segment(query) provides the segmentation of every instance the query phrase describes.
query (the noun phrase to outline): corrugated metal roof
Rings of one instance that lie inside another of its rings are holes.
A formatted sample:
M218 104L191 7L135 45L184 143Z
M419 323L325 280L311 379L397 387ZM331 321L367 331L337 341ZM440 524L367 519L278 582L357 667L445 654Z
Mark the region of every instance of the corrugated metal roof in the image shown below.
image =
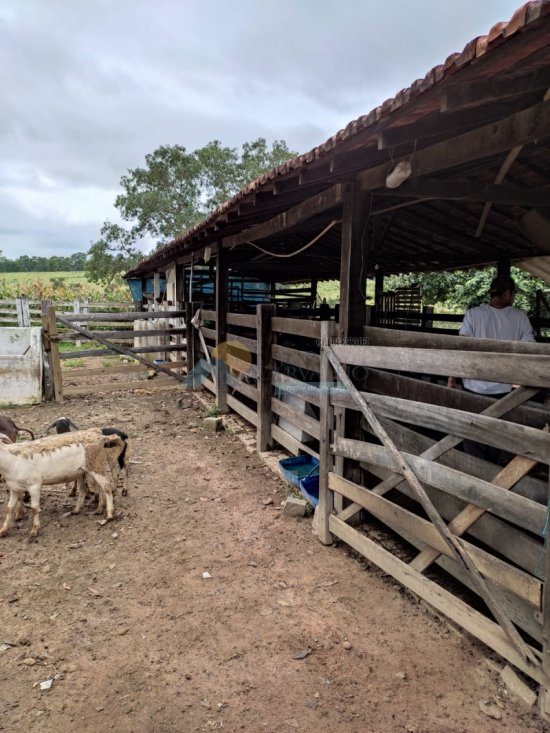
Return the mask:
M127 274L143 270L144 265L155 265L165 260L167 255L181 249L182 245L204 230L213 225L215 221L234 208L245 198L259 191L267 185L290 174L300 172L313 163L327 157L337 149L349 144L353 147L353 139L393 115L457 73L472 65L527 29L532 24L550 13L550 0L532 0L519 8L508 22L500 22L494 25L487 35L478 37L469 42L460 53L452 53L443 63L432 68L423 79L419 79L366 114L352 121L325 142L306 153L298 156L267 172L241 190L230 199L218 207L206 218L171 242L161 247L144 259ZM505 65L501 70L507 70Z

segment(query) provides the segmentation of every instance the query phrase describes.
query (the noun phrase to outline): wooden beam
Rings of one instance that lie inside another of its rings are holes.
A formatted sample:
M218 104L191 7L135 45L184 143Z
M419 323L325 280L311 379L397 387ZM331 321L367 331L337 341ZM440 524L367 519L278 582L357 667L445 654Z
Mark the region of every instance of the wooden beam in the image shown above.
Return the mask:
M423 176L473 161L495 156L507 152L515 146L529 143L548 136L550 128L550 103L548 100L506 118L458 136L451 140L438 143L418 151L413 154L396 158L391 163L392 168L403 160L410 161L412 166L412 178ZM370 190L383 187L387 176L390 171L390 165L388 161L357 174L357 180L361 189Z
M324 211L339 205L342 201L343 194L341 184L336 184L335 186L312 197L271 219L262 223L244 230L238 234L223 238L223 245L227 247L233 247L247 242L260 240L296 226Z
M438 111L411 123L387 128L381 131L378 136L378 150L384 150L407 144L414 144L431 137L445 136L447 139L452 136L510 115L540 101L532 96L526 104L525 98L515 103L501 102L484 106L478 109L459 110L455 112L443 113Z
M512 384L517 383L532 387L550 388L550 356L540 356L536 354L522 354L500 353L496 347L494 352L477 352L467 353L463 351L451 350L381 347L372 346L367 349L346 345L336 345L335 350L339 359L346 364L381 369L389 369L445 376L451 375L475 379L488 380Z
M466 82L449 87L443 95L441 103L441 111L445 112L483 104L497 100L503 101L511 97L524 95L527 93L536 91L545 92L550 86L550 69L547 65L536 71L529 71L522 73L515 73L507 75L495 74L489 78Z
M520 145L514 147L508 154L505 160L501 166L495 180L497 191L509 170L524 146ZM491 200L488 199L485 205L477 228L474 235L477 239L480 237L491 209ZM541 205L539 204L528 204L534 208Z
M273 358L272 354L273 336L272 320L275 315L276 309L274 304L257 304L256 309L257 359L257 438L256 442L258 453L272 449L273 443L271 432L271 423L273 422L272 401L273 390L272 385Z
M550 436L539 430L490 417L463 412L459 410L402 399L384 395L361 393L361 397L367 400L374 410L382 416L452 435L488 444L503 450L538 460L546 465L550 464ZM332 405L351 409L355 403L346 390L340 389L331 393Z
M550 190L541 188L530 188L498 185L498 175L495 183L485 185L463 180L449 181L423 178L404 183L396 189L385 189L379 193L387 197L396 197L441 200L476 201L503 204L518 205L535 208L550 207ZM377 209L373 209L373 213L377 213ZM519 146L513 149L519 150Z
M504 468L497 475L491 482L502 489L509 490L519 481L538 463L534 460L521 456L515 456L513 460ZM487 511L483 508L469 504L449 523L448 528L456 535L461 536ZM410 565L420 572L424 572L438 557L440 553L437 549L427 546L421 553L414 558Z
M215 329L216 359L214 369L214 382L216 386L216 404L220 412L224 413L228 411L227 398L227 364L224 358L227 352L227 322L228 300L228 272L226 252L222 247L221 241L217 244L215 295L216 321Z
M329 529L329 519L334 509L334 494L329 487L329 475L333 469L333 460L331 446L334 430L334 410L330 403L329 387L334 381L334 374L325 350L323 348L321 352L319 400L320 404L320 424L319 457L320 461L319 474L319 511L318 536L321 543L327 545L332 543L332 535ZM329 321L324 321L321 325L321 345L330 343L336 337L336 323Z

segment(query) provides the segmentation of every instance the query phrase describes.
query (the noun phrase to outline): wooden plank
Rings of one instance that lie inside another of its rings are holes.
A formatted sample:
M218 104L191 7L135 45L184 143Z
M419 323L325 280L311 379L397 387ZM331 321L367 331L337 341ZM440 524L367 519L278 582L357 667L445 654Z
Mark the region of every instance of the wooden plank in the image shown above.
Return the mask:
M242 345L252 353L257 353L257 339L248 338L232 332L227 332L227 339L229 343L236 342Z
M501 470L491 483L505 490L509 490L536 465L536 461L517 455L506 467ZM449 530L458 536L462 535L485 513L485 509L472 505L468 505L448 524ZM422 573L436 560L440 553L434 548L427 547L409 564Z
M215 310L211 310L201 309L201 317L203 321L213 321L215 322L217 317L216 312Z
M368 339L369 346L404 347L455 350L524 354L534 354L550 356L550 344L514 341L507 341L467 337L455 335L446 335L390 329L377 327L363 327L363 336ZM439 318L434 314L434 321Z
M529 69L506 76L499 74L495 74L486 78L476 79L451 85L445 91L442 98L441 111L446 112L458 109L462 110L467 107L485 104L497 99L502 100L508 100L512 97L524 95L528 89L531 93L538 90L544 93L550 86L550 71L547 67L543 66L536 70Z
M500 185L519 154L524 147L520 145L512 148L500 168L495 179L495 185L491 187L501 192L505 187ZM488 200L485 204L478 225L474 234L476 238L480 238L492 206L495 201ZM541 203L532 203L527 205L531 208L541 207ZM509 275L509 262L507 269ZM519 203L510 201L509 203ZM498 272L499 275L503 273Z
M544 528L546 516L545 508L532 500L509 492L481 479L463 473L438 463L403 452L405 461L422 482L446 492L468 503L472 503L489 511L493 514L509 521L540 536ZM333 450L355 460L374 465L396 472L402 472L402 466L397 467L391 454L382 446L341 438L334 443Z
M240 415L250 423L255 426L257 425L257 417L256 413L232 395L227 395L227 403L229 407Z
M320 406L320 391L318 386L314 383L306 383L282 373L274 371L272 374L272 384L282 390L280 391L286 391L313 405Z
M90 331L94 335L97 333L102 336L109 339L115 339L126 340L138 337L161 336L171 336L185 334L186 328L171 328L169 329L135 330L114 330ZM82 340L80 334L63 332L63 339L68 341L73 340Z
M540 642L542 638L542 628L538 613L534 613L532 605L528 603L510 591L486 578L486 582L490 585L491 590L508 613L509 617L517 626L525 631L534 639ZM435 564L475 593L478 592L467 571L453 559L440 554ZM408 532L406 528L397 529L393 524L391 517L385 518L385 524L403 538L406 542L420 551L424 545L420 540ZM342 516L338 515L339 519L345 521ZM504 528L505 523L501 523ZM436 583L440 579L436 578Z
M492 352L466 352L458 350L452 350L382 347L373 346L365 347L338 345L333 348L337 357L343 364L437 375L463 377L536 387L550 387L550 356L534 354L519 354Z
M83 385L77 386L66 386L64 392L66 396L71 396L87 394L104 393L115 391L125 391L137 389L141 389L153 392L159 390L178 388L179 384L168 378L161 378L157 381L141 380L118 382L114 382L106 384Z
M422 542L435 548L442 554L448 557L453 557L452 551L431 522L384 498L376 495L363 487L333 473L329 473L329 487L354 502L359 504L384 523L391 518L392 526L399 534L403 531L410 533ZM541 609L542 595L542 583L530 575L464 540L464 547L480 572L486 577L508 589L537 609ZM418 571L413 564L408 565Z
M50 352L51 366L53 385L53 392L55 401L59 403L63 403L63 384L59 348L58 342L57 319L55 308L51 306L47 309L48 335L50 342Z
M293 207L269 220L243 230L239 233L222 239L225 246L231 247L251 241L255 241L284 231L310 219L316 215L341 203L342 199L342 184L336 184L330 188L305 200Z
M273 420L272 405L272 397L273 393L272 384L273 360L272 354L273 334L272 321L276 312L275 304L259 304L256 308L257 357L258 361L257 366L257 451L263 452L272 448L271 424Z
M506 153L513 147L520 144L526 144L545 137L550 126L550 103L543 102L532 107L469 132L464 133L453 138L416 151L412 157L412 179L473 161L491 157L502 153ZM383 187L388 173L388 165L386 161L357 174L357 179L362 189L369 190ZM393 162L394 166L403 161L409 161L412 156L408 155L394 158Z
M543 629L542 652L542 664L543 680L540 691L539 700L540 712L546 719L550 718L550 554L548 542L548 527L546 527L544 554L543 562L544 584L542 608L542 625ZM549 476L547 506L550 514L550 476Z
M257 387L242 380L234 376L229 372L226 377L228 386L234 391L236 391L255 402L257 401Z
M514 454L520 454L546 464L550 463L550 437L546 432L483 415L477 415L434 405L427 405L410 400L405 400L384 395L360 393L365 396L372 408L377 414L392 419L402 421L466 439L470 439L502 449ZM342 390L332 390L331 395L332 405L350 407L354 404L352 397Z
M230 325L242 326L250 328L255 329L256 325L256 316L254 315L243 314L233 313L228 313L227 318L227 323Z
M274 344L272 348L272 354L274 359L310 372L319 373L320 367L320 356L317 354L306 352Z
M308 338L319 339L321 331L321 322L301 319L274 317L272 321L273 332L275 332L306 337Z
M474 413L480 413L500 400L472 393L458 389L452 389L416 378L406 377L400 374L389 373L369 368L366 383L367 391L414 400L420 402L452 408ZM525 406L521 404L510 412L506 412L506 420L514 423L526 425L540 429L548 422L548 411L538 406ZM537 394L538 390L530 387L530 398ZM522 386L522 390L528 389Z
M49 338L49 331L48 310L51 305L51 300L42 300L41 305L42 342L43 346L43 382L44 400L49 401L54 400L53 373L51 359L51 342Z
M402 473L413 490L417 499L433 524L458 562L462 562L464 566L470 573L484 601L521 657L528 663L535 663L532 653L506 614L497 602L469 554L465 549L463 541L452 534L431 501L428 495L416 475L380 423L376 415L356 388L336 356L332 346L328 344L323 348L338 378L349 392L357 406L367 420L374 431L376 436L386 448L389 453L396 468Z
M331 443L334 431L334 411L330 402L329 385L334 384L334 374L326 353L323 348L321 352L320 377L320 387L324 387L319 392L320 418L320 427L319 454L320 463L318 525L318 538L325 545L331 544L333 540L329 527L329 519L334 510L334 494L329 487L328 477L333 468L333 459L331 449ZM336 336L336 323L324 321L321 327L321 346L332 342Z
M117 313L109 313L105 312L99 313L81 313L77 314L67 313L62 313L64 323L69 326L73 323L88 322L99 322L103 321L107 323L116 322L123 322L147 319L169 319L185 317L185 311L144 311Z
M214 365L214 369L216 388L216 405L221 413L227 412L227 365L224 358L227 353L227 320L228 298L228 281L229 273L227 261L227 251L223 250L221 242L217 242L217 251L215 293L215 303L217 316L215 329L216 359Z
M318 421L311 417L302 413L276 398L271 398L271 408L273 412L307 433L312 437L319 440L320 436L320 429Z
M92 368L89 369L85 368L65 368L63 372L64 376L72 379L82 377L100 376L118 374L145 373L149 368L143 364L127 364L127 365ZM170 362L170 369L182 368L186 366L187 361L179 361L175 362Z
M540 665L525 662L523 657L519 654L498 625L470 607L464 602L414 570L370 539L332 515L329 524L331 532L429 604L456 623L537 682L541 682L543 678ZM531 650L533 656L537 658L537 651Z
M273 439L293 455L298 455L303 452L304 452L314 457L319 458L319 454L309 446L302 443L288 433L282 428L276 425L272 424L271 429Z

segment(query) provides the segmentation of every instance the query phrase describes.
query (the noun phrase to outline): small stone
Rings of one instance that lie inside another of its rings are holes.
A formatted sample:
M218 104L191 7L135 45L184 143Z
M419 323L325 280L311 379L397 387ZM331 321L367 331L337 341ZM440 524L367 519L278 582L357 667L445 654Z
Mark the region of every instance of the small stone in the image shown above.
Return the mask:
M208 417L204 419L203 424L204 429L209 432L219 432L224 429L223 420L221 417Z
M273 498L271 497L267 497L267 498L263 500L263 505L266 506L273 505Z
M349 650L353 649L352 648L352 645L350 641L349 640L345 640L342 645L344 649Z
M111 538L115 540L117 539L119 535L118 534L117 532L113 532L111 535Z
M481 711L489 717L498 720L502 719L502 713L498 706L492 701L481 700L479 703L479 707Z
M304 517L306 509L307 503L305 500L293 496L289 496L286 500L284 504L283 510L283 514L287 516Z
M31 657L28 657L24 659L21 662L27 666L33 666L36 664L36 660L35 659Z

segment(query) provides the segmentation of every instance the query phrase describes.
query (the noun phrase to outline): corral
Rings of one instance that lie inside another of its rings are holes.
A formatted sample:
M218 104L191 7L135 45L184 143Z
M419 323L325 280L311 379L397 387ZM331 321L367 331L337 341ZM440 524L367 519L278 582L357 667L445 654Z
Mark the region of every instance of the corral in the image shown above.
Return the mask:
M399 730L436 733L467 731L544 731L536 714L506 695L493 666L500 661L429 613L389 577L339 548L323 547L311 532L311 521L282 516L280 504L288 489L230 430L216 435L202 431L205 409L191 396L175 388L148 394L138 380L136 390L67 398L63 406L53 403L8 410L18 424L28 424L39 434L63 411L79 425L115 424L129 432L134 446L130 495L117 501L118 519L104 526L95 515L66 516L72 505L63 486L45 490L41 535L37 544L27 544L28 516L0 545L0 650L0 725L4 731L110 731L149 733L214 730L392 733ZM501 702L502 721L493 720L480 710L480 701ZM52 689L42 691L36 684L53 678Z

